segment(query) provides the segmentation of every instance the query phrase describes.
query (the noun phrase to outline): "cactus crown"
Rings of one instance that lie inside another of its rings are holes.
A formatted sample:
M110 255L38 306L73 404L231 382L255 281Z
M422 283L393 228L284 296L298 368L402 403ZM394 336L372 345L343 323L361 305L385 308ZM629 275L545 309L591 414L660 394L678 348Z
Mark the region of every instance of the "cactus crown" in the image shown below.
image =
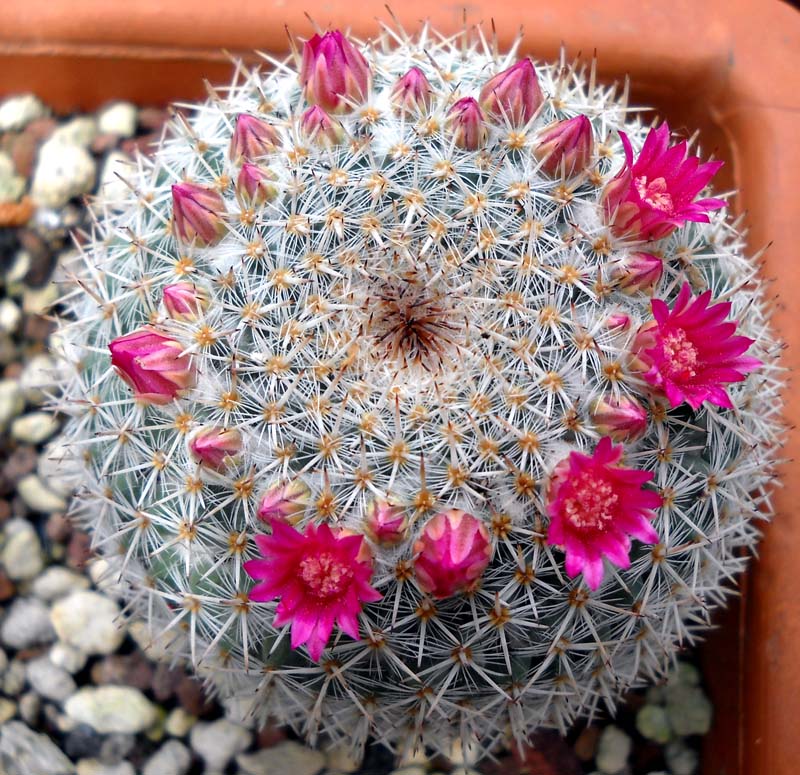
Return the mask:
M768 487L778 446L780 373L763 294L739 232L716 199L679 216L667 171L649 179L625 157L642 151L648 131L620 94L574 63L516 65L516 48L499 56L479 33L446 38L425 27L415 37L388 31L367 47L330 35L307 42L303 61L274 62L269 75L237 65L234 82L174 121L152 157L139 156L124 174L131 189L126 200L95 202L96 232L64 272L74 283L56 342L75 372L58 406L71 417L56 454L81 474L75 510L131 591L131 605L226 697L264 721L271 714L313 740L321 734L359 747L370 735L391 745L521 741L537 725L567 726L643 679L656 679L707 624L769 511ZM690 289L731 305L700 320L749 337L715 372L704 399L683 404L665 386L696 377L705 351L688 326L656 329L650 294L672 308ZM605 531L630 506L629 527Z

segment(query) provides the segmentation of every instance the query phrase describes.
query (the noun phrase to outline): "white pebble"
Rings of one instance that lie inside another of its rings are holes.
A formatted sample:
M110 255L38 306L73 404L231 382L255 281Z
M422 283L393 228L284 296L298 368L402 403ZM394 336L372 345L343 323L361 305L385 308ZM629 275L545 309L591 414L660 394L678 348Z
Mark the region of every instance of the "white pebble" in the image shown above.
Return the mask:
M40 411L29 413L15 419L11 426L11 433L13 438L21 442L36 445L50 438L59 429L60 423L53 413L49 412Z
M77 775L136 775L135 770L132 764L124 761L116 764L106 764L96 759L81 759L76 763L77 771Z
M65 511L68 503L65 498L49 490L37 474L28 474L19 481L17 487L18 493L27 506L32 510L48 514Z
M76 691L77 687L71 675L65 670L53 664L48 657L41 657L28 662L26 671L29 684L40 696L57 703L62 703Z
M22 317L22 312L19 307L13 300L7 298L0 301L0 332L11 334L15 333L21 323ZM1 191L0 193L0 201L2 201Z
M114 150L109 153L103 165L98 188L98 195L102 196L104 202L114 208L115 205L125 206L125 202L131 197L131 190L122 178L132 178L131 158L123 152Z
M5 568L8 577L14 580L27 580L36 577L45 565L40 540L32 524L25 519L17 518L8 521L5 526L4 533L4 543L0 552L0 561Z
M88 659L88 655L76 648L60 642L56 642L51 648L49 654L50 661L57 666L62 668L72 675L83 669Z
M605 727L600 737L595 762L599 770L607 775L616 775L625 769L632 746L632 742L629 736L615 725Z
M55 603L51 612L51 621L60 640L88 654L111 654L120 646L125 636L124 624L120 619L120 609L116 602L98 593L91 591L76 591Z
M177 740L170 740L165 743L148 759L143 768L142 775L185 775L191 763L191 754L188 748Z
M78 116L56 128L48 140L46 144L72 146L76 147L87 148L93 141L97 135L98 129L97 124L94 118L90 116Z
M155 724L158 718L157 708L138 690L130 687L109 685L97 687L84 687L67 700L65 710L68 716L77 722L87 724L101 734L117 733L124 734L135 734L143 731Z
M19 131L32 121L45 115L47 111L42 102L35 96L31 94L24 94L7 98L0 106L0 132L11 131Z
M103 109L98 116L98 127L100 132L112 134L125 138L133 136L136 130L138 115L137 107L128 102L117 102Z
M252 738L251 733L245 728L224 719L212 722L198 722L192 729L190 736L190 743L193 750L204 759L207 771L214 772L223 770L231 759L248 748Z
M22 391L18 380L4 379L0 381L0 431L2 431L14 417L18 416L24 409L25 403Z
M60 208L73 198L91 191L95 181L96 169L95 161L86 149L82 146L55 142L51 138L41 147L38 160L33 175L31 194L34 203L41 207Z
M90 582L84 576L63 566L53 565L47 569L32 582L31 590L34 595L45 602L51 602L65 596L74 591L88 588Z

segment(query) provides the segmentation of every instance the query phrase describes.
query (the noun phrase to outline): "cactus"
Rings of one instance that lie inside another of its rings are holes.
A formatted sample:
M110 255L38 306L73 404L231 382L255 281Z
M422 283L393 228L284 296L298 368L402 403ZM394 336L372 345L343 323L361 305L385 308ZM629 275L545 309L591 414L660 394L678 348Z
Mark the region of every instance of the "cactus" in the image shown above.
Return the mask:
M367 47L335 32L316 36L266 75L238 64L233 83L173 120L157 150L122 173L131 192L123 201L96 200L94 233L64 270L63 316L54 343L75 374L56 405L69 419L55 454L81 481L72 509L130 591L130 613L146 617L152 632L190 662L221 697L261 722L275 717L314 742L320 737L358 749L371 737L396 748L523 742L538 725L566 730L577 716L610 707L627 688L665 675L682 647L695 643L728 593L770 511L769 489L780 446L781 372L764 289L722 199L697 199L717 169L628 108L625 91L602 85L579 63L535 64L512 50L501 56L479 30L447 38L425 27L415 36L389 29Z

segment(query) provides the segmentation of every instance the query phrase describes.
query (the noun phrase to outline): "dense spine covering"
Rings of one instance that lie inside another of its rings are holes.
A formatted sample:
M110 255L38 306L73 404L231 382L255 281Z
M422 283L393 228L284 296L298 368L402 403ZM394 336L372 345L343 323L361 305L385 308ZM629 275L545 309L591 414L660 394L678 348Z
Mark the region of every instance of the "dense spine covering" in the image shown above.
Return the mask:
M147 617L155 637L171 640L215 688L261 720L276 716L314 741L321 734L358 748L371 736L396 747L522 741L539 724L564 728L638 682L657 679L708 624L770 511L769 486L779 445L780 375L766 298L736 225L728 220L721 199L694 200L715 170L671 143L666 125L651 133L620 95L577 66L539 64L496 53L479 31L447 39L426 28L413 38L392 29L366 47L335 33L314 37L295 61L277 62L268 76L238 65L234 83L174 120L156 153L123 172L131 191L124 201L97 201L95 234L64 272L71 283L57 347L75 369L58 407L71 418L55 453L81 482L74 508L131 591L131 612Z

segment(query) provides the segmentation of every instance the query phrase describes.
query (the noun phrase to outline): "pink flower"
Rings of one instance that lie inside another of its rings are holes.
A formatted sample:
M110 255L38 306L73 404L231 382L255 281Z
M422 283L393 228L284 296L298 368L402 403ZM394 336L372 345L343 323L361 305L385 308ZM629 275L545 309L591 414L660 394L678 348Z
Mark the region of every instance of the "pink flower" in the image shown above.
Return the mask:
M590 412L595 428L600 435L609 437L616 442L634 441L642 437L647 430L648 416L647 411L639 402L632 398L623 396L618 398L608 394L595 401Z
M215 244L225 232L223 217L225 210L225 204L220 194L215 190L191 183L185 182L172 186L173 210L173 227L177 238L187 243L195 241L207 245Z
M657 128L650 130L638 158L634 162L632 147L625 133L620 132L626 159L624 167L606 186L601 197L607 221L617 236L629 236L635 239L660 239L688 221L709 222L708 211L725 207L724 200L710 198L695 201L695 197L707 184L724 162L716 161L700 164L699 157L687 156L687 145L685 141L669 147L670 130L665 122Z
M458 147L468 150L476 150L486 142L487 136L487 130L484 120L484 115L476 100L471 97L465 97L454 103L447 114L447 123L453 135L455 143Z
M633 346L634 355L641 363L644 379L666 395L671 405L675 407L685 401L696 411L705 400L725 408L733 408L725 387L729 384L744 380L747 373L762 365L758 359L743 355L755 341L745 336L736 336L737 323L726 321L731 309L730 302L711 304L711 290L707 291L696 298L692 297L689 283L684 283L671 310L662 299L652 299L651 304L654 320L646 324L640 329Z
M300 127L303 134L308 140L319 145L335 145L341 143L344 137L344 130L340 122L333 119L321 108L317 106L312 106L303 113L300 123Z
M360 102L368 96L371 74L366 59L339 30L326 32L323 36L315 35L305 43L303 48L300 80L307 102L316 105L331 113L348 111L348 102Z
M428 521L413 548L416 578L421 589L437 598L446 598L468 589L480 579L490 560L492 548L486 526L472 515L456 508L437 514Z
M237 164L243 161L252 162L270 153L280 146L280 138L274 127L266 121L247 114L244 113L237 115L235 127L231 139L229 153L231 161Z
M403 511L400 507L384 501L374 501L369 504L364 527L365 531L370 538L377 543L388 546L399 544L405 539L407 532L407 520Z
M278 191L274 183L278 178L271 170L249 163L244 163L241 168L236 183L236 192L240 203L247 207L256 207L277 197Z
M262 497L257 512L258 518L266 522L278 520L293 524L301 518L310 499L310 492L307 486L300 480L296 480L289 482L279 482L269 487Z
M335 622L344 633L355 639L360 638L358 616L365 604L379 600L383 596L371 586L372 563L358 559L364 539L360 535L344 536L324 523L318 527L310 523L303 534L281 520L271 520L272 535L256 535L255 540L264 559L252 559L243 564L246 572L259 582L250 590L250 599L257 602L266 602L280 597L273 626L280 627L291 622L291 648L306 644L312 660L318 661L330 638Z
M112 364L121 378L134 390L135 397L142 402L154 404L166 404L176 397L180 391L193 386L195 381L195 370L188 354L183 354L184 346L177 341L160 333L151 327L144 327L114 340L109 345Z
M513 126L521 126L527 124L539 108L544 99L532 60L525 58L491 78L482 88L479 96L480 104L489 115L501 121L505 117Z
M242 449L242 435L237 429L227 429L219 427L208 427L202 429L193 436L189 444L190 452L195 460L217 471L224 471Z
M554 176L560 175L563 169L566 177L584 170L591 161L594 148L594 140L591 122L585 115L579 115L573 118L555 122L544 129L538 138L533 153L536 159L542 162L541 169L549 175Z
M617 288L628 294L633 294L640 291L652 292L662 276L664 265L663 260L657 256L644 252L637 252L630 255L615 268L613 275L617 282Z
M414 115L426 112L430 107L432 95L432 86L422 70L417 67L412 67L396 81L391 94L392 103L396 110Z
M207 293L194 284L187 282L180 282L164 286L162 293L163 302L170 318L177 319L184 319L189 320L197 318L208 305L209 301Z
M653 490L643 490L641 486L653 478L653 473L619 466L623 445L614 446L609 437L602 437L591 457L574 451L558 464L552 474L547 495L546 509L550 520L547 539L549 544L563 546L566 553L566 572L572 578L582 572L587 585L594 590L600 586L604 574L603 561L604 556L620 568L629 568L630 535L649 544L658 542L658 534L649 522L656 516L652 510L661 506L661 497Z

